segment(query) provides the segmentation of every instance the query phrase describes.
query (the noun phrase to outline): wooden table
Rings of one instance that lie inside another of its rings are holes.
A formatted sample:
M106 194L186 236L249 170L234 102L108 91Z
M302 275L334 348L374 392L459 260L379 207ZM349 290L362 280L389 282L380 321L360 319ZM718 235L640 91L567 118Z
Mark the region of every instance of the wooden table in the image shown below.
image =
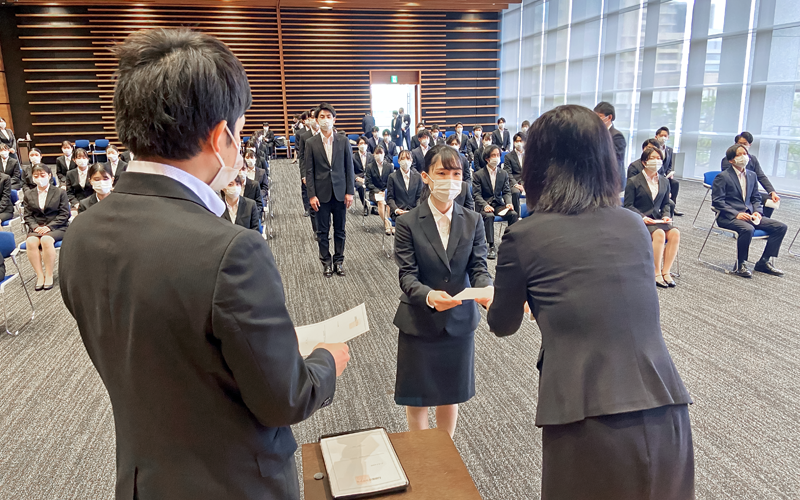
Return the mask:
M409 488L404 492L378 496L396 499L417 499L480 500L481 498L453 442L446 431L435 429L392 434L388 435L410 482ZM332 497L319 443L311 443L302 445L303 476L305 500L332 500ZM314 475L320 472L325 473L325 479L315 480Z

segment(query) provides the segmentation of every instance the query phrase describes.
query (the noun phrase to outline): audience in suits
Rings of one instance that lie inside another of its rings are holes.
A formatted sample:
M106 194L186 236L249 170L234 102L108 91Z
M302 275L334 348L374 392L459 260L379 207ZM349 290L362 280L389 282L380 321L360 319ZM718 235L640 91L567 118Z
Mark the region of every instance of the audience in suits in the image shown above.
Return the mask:
M752 171L756 174L759 184L763 187L766 192L761 192L763 215L771 218L775 208L764 206L769 199L776 203L781 199L775 190L768 177L763 171L756 156L750 153L750 148L754 139L751 133L745 131L735 137L735 143L744 146L748 153L749 159L746 169ZM722 157L721 170L731 167L728 161L726 157Z
M522 183L522 167L523 163L525 139L523 134L518 132L513 138L513 142L514 148L504 156L503 166L504 170L508 173L512 196L512 204L516 212L520 214L520 199L525 193L524 187Z
M395 220L400 216L410 211L418 205L422 192L423 184L420 174L411 168L412 160L410 151L404 150L399 155L398 161L400 165L400 169L395 169L389 176L386 193L386 202L389 208L390 217ZM396 228L392 228L393 234Z
M458 139L458 151L462 154L466 156L469 139L467 135L463 133L463 125L461 122L457 122L455 126L455 134L452 134Z
M106 149L107 162L104 165L107 170L111 173L114 185L118 182L121 173L127 170L128 164L120 159L119 152L115 146L109 145Z
M57 177L62 185L66 184L66 175L68 171L77 168L77 164L76 164L73 156L74 148L70 141L63 141L61 145L62 156L59 156L56 161L57 173Z
M266 203L269 199L269 178L266 170L262 168L257 167L257 163L258 159L254 153L249 151L244 155L245 173L246 179L253 182L258 185L262 200L262 205Z
M607 127L611 136L613 144L621 182L621 190L624 190L626 181L624 164L625 156L625 151L627 143L623 133L613 127L613 122L616 118L615 106L608 102L602 101L595 106L594 111Z
M674 177L675 173L674 169L673 154L673 148L666 144L669 137L670 132L667 127L663 126L656 131L655 138L658 143L663 159L663 164L662 168L658 173L664 176L669 181L670 187L670 196L672 208L672 212L674 216L683 216L684 214L676 209L677 202L677 198L680 186L679 182Z
M492 144L496 145L503 151L508 151L511 146L510 133L505 127L506 120L502 117L497 120L497 128L493 131L491 135L492 139Z
M253 200L242 196L243 188L243 181L240 175L228 184L221 194L222 197L225 202L225 210L221 217L245 228L260 231L260 212Z
M446 138L446 145L457 151L460 161L462 165L462 179L470 183L472 175L472 170L468 161L465 155L460 152L460 145L456 134L453 134Z
M732 273L740 277L751 278L752 274L746 266L749 255L749 247L756 228L768 234L768 239L764 252L753 270L777 276L785 274L771 264L770 259L777 256L788 227L784 223L762 216L761 196L758 191L758 178L756 172L745 169L750 160L747 148L739 143L727 148L726 158L731 166L715 177L712 187L712 206L718 214L716 221L720 227L732 230L738 234L737 243L737 264Z
M476 171L472 181L475 210L482 215L485 229L486 239L489 246L487 258L492 259L496 258L496 252L494 242L494 224L495 216L500 217L511 226L518 220L519 216L513 207L508 173L500 167L501 152L499 146L491 145L483 151L483 158L486 163L486 168Z
M472 137L468 138L466 149L466 156L470 162L476 162L476 153L482 146L482 135L483 133L481 125L476 125L473 129ZM475 166L472 168L477 169Z
M88 153L82 147L75 150L74 156L77 168L68 171L66 177L66 190L71 207L76 210L82 200L89 197L94 193L88 173L89 159Z
M2 117L0 117L0 144L4 144L9 147L10 156L17 159L16 151L17 149L17 141L13 132L9 127L8 129L6 120Z
M112 191L114 183L114 178L104 163L95 163L90 166L88 170L88 176L94 192L88 197L80 201L78 208L78 214L84 212L94 205L106 198Z
M255 179L255 177L251 179L247 177L248 169L247 163L243 162L239 172L239 176L242 182L242 196L253 201L256 205L259 214L263 213L264 203L262 195L261 186Z
M274 131L270 129L268 122L263 122L262 129L257 135L259 142L259 146L257 152L260 159L267 161L275 157L275 135Z
M416 172L421 172L424 165L424 158L431 147L432 139L428 131L423 129L417 133L417 139L420 145L412 150L412 167Z
M382 138L381 140L381 135L379 127L375 126L372 130L370 135L367 137L368 151L373 154L376 147L381 144Z
M397 143L393 141L388 129L383 131L383 140L379 144L384 151L385 155L391 159L396 153L398 147ZM373 156L375 153L375 149L373 149Z
M644 170L644 166L641 160L638 156L634 161L630 163L627 169L626 175L626 179L629 180L640 173ZM647 138L642 144L642 152L649 147L660 149L660 145L658 141L653 138ZM662 168L658 173L663 175L663 165Z
M417 124L417 128L411 139L410 149L413 150L420 147L419 137L419 133L426 131L426 127L424 123L421 122Z
M369 215L369 206L366 202L366 172L367 168L373 160L373 154L369 152L368 140L362 136L357 140L357 151L353 155L353 161L355 188L357 192L363 208L363 214L365 217Z
M655 281L657 286L664 288L675 287L676 284L671 275L671 268L676 258L679 249L680 235L679 231L672 226L672 220L668 215L671 209L670 192L670 182L659 172L663 165L663 155L660 149L656 147L647 147L643 152L640 159L644 166L644 170L627 181L624 197L624 207L629 209L640 215L651 236L654 256Z
M429 145L431 148L438 145L445 145L445 139L444 135L440 131L438 124L432 124L430 132L431 139L431 143Z
M484 151L493 145L492 142L492 134L484 134L481 139L480 146L476 151L474 155L474 170L478 170L483 169L486 165L483 155Z
M18 190L22 188L22 176L20 164L17 158L12 157L8 145L0 143L0 171L9 176L11 184L11 188Z
M369 191L369 199L377 205L379 214L384 224L386 234L391 234L392 227L388 217L388 208L386 203L385 194L388 184L388 180L390 175L394 169L393 163L387 156L382 146L378 146L373 155L372 162L368 164L366 171L366 187Z

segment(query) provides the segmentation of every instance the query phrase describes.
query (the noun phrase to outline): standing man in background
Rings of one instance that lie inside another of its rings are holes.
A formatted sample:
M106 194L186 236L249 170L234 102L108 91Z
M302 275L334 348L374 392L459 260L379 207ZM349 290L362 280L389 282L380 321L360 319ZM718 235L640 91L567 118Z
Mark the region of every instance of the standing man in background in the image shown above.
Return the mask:
M295 330L285 304L283 286L270 249L260 234L220 218L226 208L218 193L238 174L240 136L252 99L245 69L225 44L199 31L161 29L135 32L114 49L119 61L113 104L119 138L136 156L101 210L88 210L75 220L64 238L59 265L62 298L76 321L85 347L110 396L116 432L116 499L276 498L298 500L300 496L294 453L297 447L290 428L332 402L336 379L349 361L348 347L343 344L321 344L304 360L300 354Z
M402 131L403 137L402 141L397 144L402 149L411 149L411 119L410 115L404 113L404 108L399 108L399 113L402 119Z
M683 212L678 211L676 207L678 194L680 186L679 182L675 178L673 148L666 144L670 134L669 128L662 126L656 131L655 138L658 143L663 159L662 170L660 173L668 179L670 186L670 196L672 203L673 216L684 216Z
M352 149L346 136L334 132L336 112L331 104L321 103L314 116L321 132L306 141L304 153L306 180L311 207L316 213L317 237L319 248L319 256L323 266L323 275L330 278L334 272L339 276L346 276L343 264L346 233L345 228L346 211L352 205L354 196L354 172L352 154ZM330 244L329 237L331 218L333 218L334 234L334 254L332 259L329 249Z
M402 147L402 142L404 138L403 126L403 122L402 118L397 111L393 111L392 114L393 115L392 122L391 138L393 143L398 147ZM392 151L390 155L394 155L396 151Z
M611 135L615 151L615 155L619 171L621 183L621 191L624 190L627 178L624 163L625 157L626 141L622 132L613 127L613 122L616 117L615 108L611 103L603 101L597 104L593 110L601 119L608 129Z
M363 135L368 138L370 135L372 130L375 125L375 120L370 111L367 111L362 119L362 125Z
M510 132L505 129L505 125L506 121L502 116L497 121L497 127L492 133L492 144L496 145L503 151L508 151L511 145L511 141Z

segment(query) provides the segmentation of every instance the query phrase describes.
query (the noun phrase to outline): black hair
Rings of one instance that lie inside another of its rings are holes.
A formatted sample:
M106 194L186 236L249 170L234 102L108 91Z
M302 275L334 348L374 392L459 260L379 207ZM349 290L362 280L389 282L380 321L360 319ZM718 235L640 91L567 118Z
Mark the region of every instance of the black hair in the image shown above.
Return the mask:
M61 145L62 148L66 146L72 148L73 146L71 142L67 140L66 140L62 142Z
M377 126L373 126L372 128L372 132L380 132L380 128Z
M398 156L398 161L404 156L408 156L410 160L411 158L411 154L410 150L406 149L405 149L401 151L400 152Z
M88 159L89 156L87 151L82 148L78 148L74 151L73 156L73 158L76 159L81 156L84 156Z
M428 136L429 134L427 130L422 130L417 133L417 138L420 139L424 137L424 136Z
M642 144L642 148L643 150L648 147L651 146L655 147L660 148L660 143L656 140L653 138L647 138Z
M615 108L611 103L604 101L599 102L592 111L602 114L606 116L610 116L612 123L616 119L616 115Z
M663 127L658 128L655 134L655 136L658 136L660 132L664 131L668 134L666 135L670 135L670 130L665 126L661 126Z
M473 131L477 130L481 130L482 132L482 126L480 125L476 125L473 127Z
M235 182L235 184L243 187L245 185L245 181L242 180L240 175L238 175L234 178L233 182Z
M386 152L383 146L378 145L380 146L376 146L373 151L373 155L377 155L379 151L385 155Z
M361 142L364 142L366 144L368 142L366 138L362 136L361 136L356 140L358 146Z
M419 122L417 125L417 127L418 129L421 125L424 129L425 128L425 124L423 122Z
M462 126L463 129L463 123L461 122L457 122L454 127L454 128L460 126L458 125Z
M304 112L299 115L299 119L302 121L306 121L308 118L308 112Z
M524 120L521 125L521 128L526 126L530 127L530 122L528 120Z
M35 152L41 156L42 154L40 149L35 147L29 150L29 154Z
M517 138L521 139L524 143L525 139L526 139L524 134L520 132L518 132L513 136L512 143L516 142Z
M434 130L438 131L439 129L439 128L438 124L433 124L432 126L431 124L431 128L432 132Z
M484 149L482 156L482 157L488 164L488 159L490 158L492 153L495 151L500 151L502 157L502 152L498 146L493 144Z
M101 173L105 174L104 177L107 176L113 179L112 173L106 168L104 164L100 163L95 163L90 165L87 172L87 178L91 180L92 176L97 173Z
M389 129L384 129L383 133L381 134L384 135L391 135L391 131L390 133Z
M400 111L404 112L405 111L403 107L400 107L399 110Z
M246 73L241 63L224 43L209 35L186 29L159 29L136 31L112 49L119 60L113 104L115 109L116 127L120 140L137 156L182 160L190 159L201 152L201 143L207 139L212 129L225 119L232 134L236 122L252 104L252 96Z
M576 214L604 207L619 206L621 185L616 158L611 138L604 123L595 113L585 107L577 105L563 105L546 112L533 123L529 132L523 169L523 179L527 194L528 207L537 211Z
M459 153L448 146L440 144L430 149L425 156L422 171L430 174L430 167L437 162L440 162L445 170L455 170L462 171L462 166Z
M457 135L456 134L452 134L446 138L445 143L446 145L450 146L454 144L458 144L459 143L459 139Z
M316 119L319 115L319 112L323 110L329 111L335 119L336 113L335 108L331 105L327 103L323 102L316 109L314 115Z
M245 152L244 158L247 158L248 156L252 156L254 159L256 155L254 151L251 151L249 150Z
M653 152L657 152L663 162L663 156L659 147L648 146L644 149L640 159L643 164L647 162L650 156Z
M725 154L726 160L730 162L731 161L737 156L738 150L740 148L747 150L743 145L739 144L734 144L727 149Z
M264 122L262 126L264 127L268 127L269 126L268 122Z
M110 150L112 150L118 153L119 151L117 147L111 144L109 144L106 149L107 153Z
M497 122L498 126L501 122L504 123L506 122L505 118L501 117L499 118L498 118Z
M754 142L754 138L752 134L746 131L742 132L736 136L735 141L736 143L740 138L744 138L750 145Z
M31 171L31 177L33 177L35 173L39 171L43 171L49 175L52 176L52 172L49 166L48 166L43 163L39 163L35 165L34 165Z

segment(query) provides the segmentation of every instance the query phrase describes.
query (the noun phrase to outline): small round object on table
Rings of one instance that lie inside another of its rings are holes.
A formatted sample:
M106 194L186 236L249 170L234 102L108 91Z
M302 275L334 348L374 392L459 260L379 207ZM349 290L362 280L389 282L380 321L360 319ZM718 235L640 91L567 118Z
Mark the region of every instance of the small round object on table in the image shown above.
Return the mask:
M315 480L321 480L325 477L323 473L319 472L315 474L314 477Z

